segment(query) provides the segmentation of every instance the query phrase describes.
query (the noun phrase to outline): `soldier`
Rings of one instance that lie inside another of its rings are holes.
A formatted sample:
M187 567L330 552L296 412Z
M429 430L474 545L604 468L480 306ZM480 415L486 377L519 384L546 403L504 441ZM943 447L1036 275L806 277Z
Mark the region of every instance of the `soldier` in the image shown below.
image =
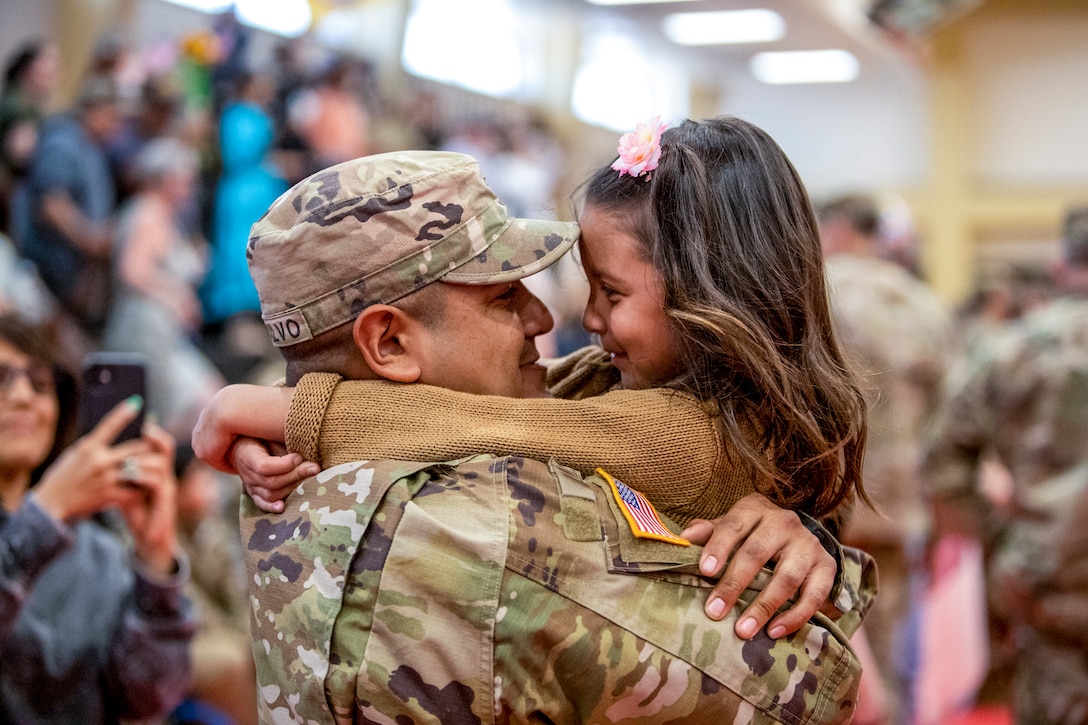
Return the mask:
M270 517L246 502L242 526L254 596L255 644L263 718L324 722L410 718L415 722L574 721L738 720L757 722L848 722L860 669L847 641L873 595L872 571L861 552L845 553L837 597L838 622L819 615L778 641L761 632L746 642L732 634L742 603L721 623L705 618L704 607L714 582L698 576L700 551L675 535L677 528L636 492L603 471L589 477L557 464L514 457L476 456L440 464L387 461L343 463L303 482L280 516ZM467 392L522 395L524 379L538 378L534 338L552 326L549 314L518 280L561 257L577 237L576 224L508 219L469 157L458 154L403 152L359 159L321 172L281 197L254 227L249 258L268 326L288 361L288 382L311 370L335 370L350 377L407 381L421 378Z
M1088 419L1088 259L1088 205L1072 209L1065 218L1062 261L1054 268L1056 283L1063 295L1020 319L986 351L987 356L949 392L925 460L930 497L938 529L974 533L994 547L988 573L992 599L1014 626L1018 649L1013 700L1016 722L1024 724L1083 725L1088 719L1088 591L1084 554L1085 513L1088 509L1088 457L1083 440ZM1002 507L987 497L979 485L979 464L989 452L1009 471L1012 483L1011 500Z
M864 485L880 510L858 507L841 533L842 541L875 557L880 577L880 594L863 628L872 648L887 696L888 722L904 725L910 721L918 635L912 623L925 570L924 549L930 526L920 473L924 429L935 412L951 339L952 318L930 287L897 264L882 258L880 250L881 221L878 205L866 196L844 196L822 205L819 210L821 241L828 259L827 267L835 325L847 357L863 374L869 397L869 432L863 469Z

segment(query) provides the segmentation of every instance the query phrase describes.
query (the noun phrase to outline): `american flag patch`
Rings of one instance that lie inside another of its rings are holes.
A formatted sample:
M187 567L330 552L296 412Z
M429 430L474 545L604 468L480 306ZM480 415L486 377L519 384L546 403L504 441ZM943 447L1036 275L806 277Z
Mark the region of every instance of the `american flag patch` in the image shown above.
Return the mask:
M609 483L616 501L628 522L635 537L653 539L690 547L690 542L672 533L663 523L654 507L642 494L617 479L598 467L597 472Z

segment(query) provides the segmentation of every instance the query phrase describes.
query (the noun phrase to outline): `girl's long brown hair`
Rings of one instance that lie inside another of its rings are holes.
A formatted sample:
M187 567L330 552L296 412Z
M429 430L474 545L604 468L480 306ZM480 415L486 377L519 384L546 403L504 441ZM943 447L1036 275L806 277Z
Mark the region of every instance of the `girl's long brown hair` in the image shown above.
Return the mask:
M860 388L844 360L833 332L816 217L801 179L781 148L763 130L738 118L725 116L701 121L685 121L663 133L661 161L651 178L623 176L605 165L585 184L585 203L627 222L626 230L640 242L646 258L663 276L666 312L677 328L684 373L670 385L706 400L732 450L757 473L756 488L780 504L821 517L838 513L858 495L867 502L860 475L866 436L866 407Z

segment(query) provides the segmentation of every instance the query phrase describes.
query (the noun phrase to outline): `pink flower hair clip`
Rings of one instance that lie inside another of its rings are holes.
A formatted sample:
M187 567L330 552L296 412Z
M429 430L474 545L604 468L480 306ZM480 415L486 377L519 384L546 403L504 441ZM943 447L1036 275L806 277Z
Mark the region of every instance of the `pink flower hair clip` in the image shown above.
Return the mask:
M648 123L638 123L634 131L622 135L617 150L619 157L612 165L612 169L618 171L621 176L625 173L633 177L646 176L647 182L651 179L653 171L657 168L661 155L661 137L668 124L660 121L660 116L656 116Z

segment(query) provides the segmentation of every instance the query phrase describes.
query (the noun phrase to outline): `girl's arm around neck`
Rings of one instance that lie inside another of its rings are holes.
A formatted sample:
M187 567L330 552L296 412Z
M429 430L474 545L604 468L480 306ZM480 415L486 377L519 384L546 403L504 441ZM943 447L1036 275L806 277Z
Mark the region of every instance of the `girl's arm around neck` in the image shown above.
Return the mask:
M217 392L202 412L193 433L192 442L195 453L200 459L219 470L230 473L237 472L230 458L231 447L239 437L246 437L281 443L284 441L284 427L295 388L241 384L234 384L225 387Z

